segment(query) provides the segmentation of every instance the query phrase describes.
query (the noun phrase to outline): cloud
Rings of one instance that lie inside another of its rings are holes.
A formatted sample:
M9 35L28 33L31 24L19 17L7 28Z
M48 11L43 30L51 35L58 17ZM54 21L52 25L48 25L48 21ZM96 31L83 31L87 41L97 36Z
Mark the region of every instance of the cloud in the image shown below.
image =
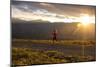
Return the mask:
M53 21L56 22L62 22L65 18L65 16L64 15L60 15L49 11L48 10L36 7L27 5L28 4L19 4L17 5L12 5L12 16L13 18L17 18L22 19L27 21L32 20L39 20L37 19L41 20L40 19L44 21L48 21L53 22ZM47 5L47 4L46 3L46 5ZM32 8L31 9L31 7L32 7Z
M17 18L22 19L28 21L34 20L32 21L37 20L39 20L53 22L75 22L79 21L77 20L80 16L81 12L83 14L88 14L94 16L95 16L95 11L94 7L84 6L76 6L70 5L58 4L44 3L30 2L24 2L14 1L12 4L12 18Z
M38 9L30 12L30 10L28 11L24 9L28 9L28 7L24 7L23 5L24 8L22 10L22 6L21 9L17 8L19 7L13 6L12 7L12 16L13 18L17 18L22 19L27 21L32 20L40 20L40 19L44 21L47 21L54 22L52 21L57 22L64 21L61 19L65 19L65 16L54 14L56 13L52 13L44 9Z

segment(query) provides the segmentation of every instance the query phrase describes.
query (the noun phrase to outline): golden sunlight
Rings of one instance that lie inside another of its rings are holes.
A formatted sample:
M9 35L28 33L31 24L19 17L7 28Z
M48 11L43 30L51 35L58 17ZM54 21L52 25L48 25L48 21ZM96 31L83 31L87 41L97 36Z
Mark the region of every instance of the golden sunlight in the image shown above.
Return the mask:
M80 27L81 26L80 22L78 25L77 23L77 27Z
M79 28L88 28L90 24L91 23L78 23L77 26Z
M80 22L85 26L87 26L90 22L91 24L91 20L89 16L88 15L84 15L80 17L81 22L80 20Z
M81 14L80 18L79 19L80 23L76 25L78 26L76 27L82 27L86 28L90 26L91 23L94 23L94 21L93 17L85 14Z

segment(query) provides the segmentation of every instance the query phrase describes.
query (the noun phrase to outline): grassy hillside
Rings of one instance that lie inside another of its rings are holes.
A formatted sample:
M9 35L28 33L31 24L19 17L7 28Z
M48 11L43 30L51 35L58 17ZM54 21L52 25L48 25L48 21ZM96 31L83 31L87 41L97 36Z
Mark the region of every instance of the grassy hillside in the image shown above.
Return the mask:
M57 45L80 45L91 46L96 44L95 40L62 40L54 41L54 42L51 40L39 40L25 39L13 39L12 43L16 44L20 44L24 46L23 44L27 43L25 44L29 43L27 44L43 44L46 45L44 44L48 45L46 44Z
M44 51L31 49L25 48L13 48L12 51L12 64L13 66L20 65L30 65L45 64L52 64L61 63L65 63L80 62L93 61L96 59L94 57L90 56L77 56L79 55L73 56L69 55L65 55L61 52L55 51Z
M95 53L94 55L95 49L95 41L91 40L67 40L55 41L54 44L52 40L37 40L21 39L13 39L12 44L12 65L30 65L45 64L49 64L64 63L82 62L90 61L94 61L96 60L95 57ZM86 55L83 56L82 53L81 54L77 52L81 52L81 46L81 45L85 45L86 49L85 50L85 54L88 54ZM91 53L92 51L93 55ZM61 51L58 50L63 50ZM66 52L63 52L64 51Z

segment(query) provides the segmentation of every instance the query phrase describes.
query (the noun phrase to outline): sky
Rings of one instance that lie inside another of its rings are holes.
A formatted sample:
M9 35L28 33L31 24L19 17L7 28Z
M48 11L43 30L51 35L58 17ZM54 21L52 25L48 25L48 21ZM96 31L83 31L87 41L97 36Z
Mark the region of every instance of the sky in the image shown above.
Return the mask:
M88 18L90 23L95 23L95 13L96 15L95 11L96 13L95 8L97 7L93 6L78 5L62 4L52 3L36 2L32 1L30 2L26 1L28 2L22 1L12 1L11 7L12 17L13 19L17 19L16 18L21 20L28 21L36 21L34 20L41 21L39 20L43 21L47 21L52 23L57 22L63 22L67 23L74 22L82 22L80 21L85 20L84 18L88 19L86 18Z
M15 1L32 1L45 2L50 2L54 3L52 2L57 3L63 3L72 4L76 4L89 5L96 5L96 0L12 0Z

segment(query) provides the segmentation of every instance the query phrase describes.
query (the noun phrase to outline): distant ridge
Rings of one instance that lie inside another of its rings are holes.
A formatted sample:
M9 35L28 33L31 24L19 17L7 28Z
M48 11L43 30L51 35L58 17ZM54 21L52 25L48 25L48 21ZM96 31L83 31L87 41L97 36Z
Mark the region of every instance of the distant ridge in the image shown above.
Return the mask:
M52 31L55 29L59 30L58 31L58 36L57 36L59 40L64 39L83 39L84 38L90 40L94 40L95 38L95 24L91 24L90 27L89 31L87 28L85 34L83 34L83 30L78 30L77 32L77 24L80 22L74 23L44 23L30 22L27 21L27 22L22 23L22 21L20 22L13 22L12 25L12 38L23 38L21 39L25 38L28 39L26 38L31 39L38 39L36 40L41 39L39 40L43 39L47 39L47 40L52 38Z

